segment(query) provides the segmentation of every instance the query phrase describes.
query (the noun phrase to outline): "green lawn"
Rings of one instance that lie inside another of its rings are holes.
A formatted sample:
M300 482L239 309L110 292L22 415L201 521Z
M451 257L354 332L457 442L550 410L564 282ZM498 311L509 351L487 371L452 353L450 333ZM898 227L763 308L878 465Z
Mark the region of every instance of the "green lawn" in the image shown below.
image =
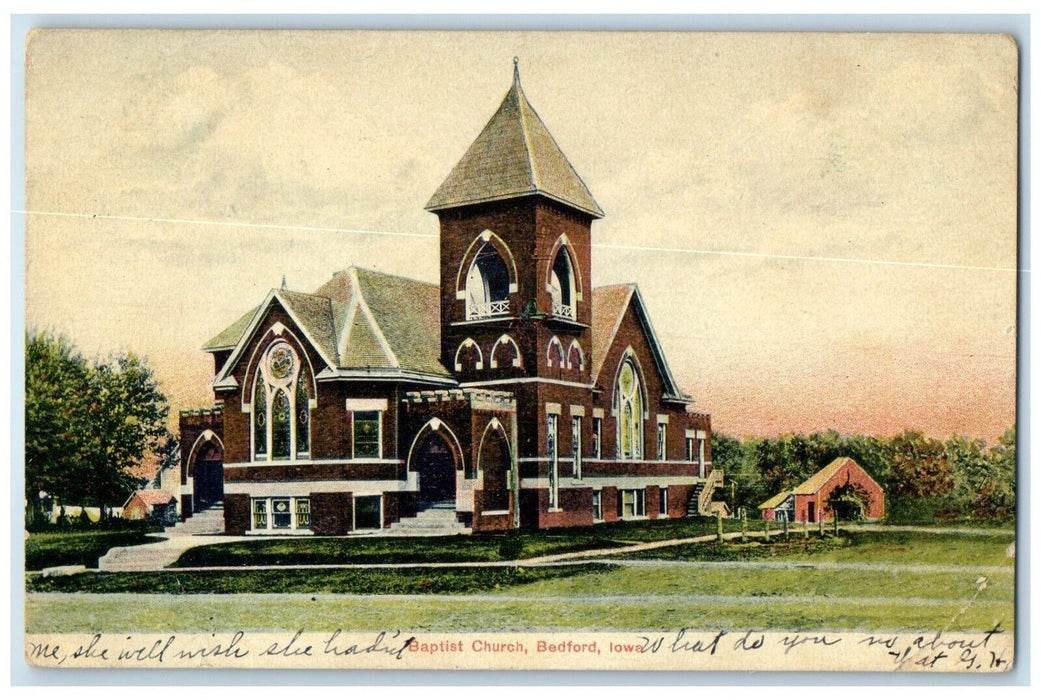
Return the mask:
M986 630L999 621L1003 630L1014 630L1014 567L1005 554L1011 535L885 531L844 533L838 538L780 541L776 537L769 546L737 543L693 545L668 548L623 557L614 565L572 565L548 567L453 567L441 569L202 572L167 571L136 574L89 574L57 579L30 578L25 617L29 631L92 631L250 629L386 629L454 631L477 630L667 630L685 626L698 629L879 630ZM111 592L105 595L52 595L47 592ZM407 598L377 594L424 594ZM388 542L357 539L350 542Z
M913 565L926 564L976 564L994 566L1012 564L1006 557L1006 548L1013 540L1012 535L987 533L957 534L941 532L905 531L843 531L838 538L828 532L822 540L815 531L804 540L802 533L791 532L788 540L772 532L770 545L765 547L760 534L743 545L736 540L720 543L681 545L621 555L618 558L702 561L747 560L783 558L801 559L809 562L869 562Z
M44 592L207 594L273 593L429 594L462 594L489 591L546 579L555 579L608 569L611 565L588 564L568 567L527 568L506 566L479 568L474 567L393 569L273 570L222 572L182 572L172 569L155 572L102 573L90 572L73 576L48 578L32 577L27 580L27 590Z
M467 535L433 538L377 538L339 537L259 539L211 545L190 549L181 556L175 567L326 564L373 564L483 561L487 562L504 561L591 549L618 547L636 543L693 537L715 532L715 522L708 520L664 520L654 521L609 523L587 527L516 533L501 536Z
M97 567L98 559L113 547L129 546L155 540L141 530L104 530L96 531L53 533L31 533L25 543L26 571L35 571L48 567L79 564L92 568Z

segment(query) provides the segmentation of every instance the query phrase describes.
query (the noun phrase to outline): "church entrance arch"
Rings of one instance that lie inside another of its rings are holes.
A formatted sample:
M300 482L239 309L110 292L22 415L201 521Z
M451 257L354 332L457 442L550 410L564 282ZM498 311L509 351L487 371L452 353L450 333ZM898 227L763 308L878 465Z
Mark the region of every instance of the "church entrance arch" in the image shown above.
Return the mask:
M479 460L479 468L482 474L483 511L507 511L509 507L509 491L508 474L511 464L509 444L503 428L496 422L486 430L480 447Z
M201 511L223 500L223 446L217 436L210 431L205 431L199 438L193 447L188 466L188 478L192 479L193 489L193 511Z
M413 444L409 457L408 470L417 474L419 484L418 505L420 509L431 504L455 500L457 471L460 467L460 449L454 434L442 423L436 419L423 427Z

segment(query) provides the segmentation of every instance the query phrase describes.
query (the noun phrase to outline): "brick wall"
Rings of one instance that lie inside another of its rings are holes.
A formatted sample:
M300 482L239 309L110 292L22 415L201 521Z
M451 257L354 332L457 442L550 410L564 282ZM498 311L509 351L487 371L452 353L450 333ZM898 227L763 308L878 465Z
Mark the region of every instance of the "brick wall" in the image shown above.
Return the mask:
M225 532L230 535L243 535L251 526L251 500L249 494L225 494L224 506Z
M352 509L352 494L348 492L314 492L309 495L311 506L311 528L316 535L344 535L350 531L353 518Z

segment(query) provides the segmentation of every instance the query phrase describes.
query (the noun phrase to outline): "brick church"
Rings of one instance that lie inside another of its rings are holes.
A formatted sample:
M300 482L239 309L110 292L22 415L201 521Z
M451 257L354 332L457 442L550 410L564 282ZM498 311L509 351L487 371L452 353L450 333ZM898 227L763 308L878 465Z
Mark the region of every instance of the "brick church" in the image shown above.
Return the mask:
M591 227L604 214L525 96L515 67L513 83L499 108L426 205L440 220L440 280L438 285L352 266L310 293L278 288L203 347L214 357L215 408L181 412L182 519L222 503L225 531L231 534L304 534L329 535L440 522L462 531L485 532L582 525L626 519L676 518L706 512L722 474L711 469L709 414L691 410L692 399L676 384L636 284L593 287Z

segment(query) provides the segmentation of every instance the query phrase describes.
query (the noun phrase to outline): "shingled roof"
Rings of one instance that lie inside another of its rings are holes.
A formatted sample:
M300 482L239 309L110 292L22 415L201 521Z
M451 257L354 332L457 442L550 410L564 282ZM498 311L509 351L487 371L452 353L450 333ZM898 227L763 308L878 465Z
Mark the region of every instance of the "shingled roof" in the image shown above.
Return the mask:
M793 490L795 494L802 495L807 495L816 493L838 472L848 463L858 466L855 461L848 457L838 457L822 469L800 484Z
M268 307L275 301L286 310L314 346L330 364L330 370L382 370L411 372L447 378L452 376L440 362L440 319L438 286L432 284L366 269L351 267L335 274L331 280L311 294L280 289L271 290L265 303L239 319L209 342L203 349L212 352L220 350L235 349L217 378L217 384L225 379L237 360L237 356L264 316Z
M627 310L632 306L651 348L651 352L665 388L664 399L684 403L690 403L692 398L680 389L669 367L659 341L651 323L637 284L630 283L593 288L592 311L593 324L591 329L592 375L594 383L599 380L607 355L613 344L618 331Z
M502 103L482 131L426 205L428 211L538 194L551 198L582 211L595 218L603 217L603 212L548 130L523 93L515 60L514 80Z

